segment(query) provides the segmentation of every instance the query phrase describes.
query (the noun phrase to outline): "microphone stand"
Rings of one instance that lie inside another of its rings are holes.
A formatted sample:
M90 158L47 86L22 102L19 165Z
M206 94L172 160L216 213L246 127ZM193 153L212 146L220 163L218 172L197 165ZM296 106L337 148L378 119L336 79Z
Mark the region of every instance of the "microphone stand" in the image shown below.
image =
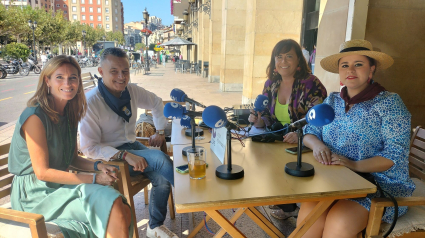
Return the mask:
M297 132L298 136L297 160L297 162L290 162L286 164L285 168L285 172L290 175L298 177L306 177L313 176L314 174L314 168L311 164L303 162L302 161L302 147L303 133L302 126L298 126Z
M192 145L187 147L184 147L182 150L182 155L187 156L187 152L190 151L188 152L196 153L196 149L199 148L205 148L201 146L195 146L195 136L199 136L198 135L202 136L204 133L202 129L198 130L196 130L195 115L187 115L191 118L190 122L191 126L191 129L187 129L185 132L186 137L187 136L191 136L192 141ZM195 105L196 104L192 103L192 110L195 111Z
M222 179L229 180L234 180L239 179L244 177L244 168L238 165L232 165L231 141L232 137L231 136L231 129L227 127L227 165L224 164L217 167L216 170L216 176Z

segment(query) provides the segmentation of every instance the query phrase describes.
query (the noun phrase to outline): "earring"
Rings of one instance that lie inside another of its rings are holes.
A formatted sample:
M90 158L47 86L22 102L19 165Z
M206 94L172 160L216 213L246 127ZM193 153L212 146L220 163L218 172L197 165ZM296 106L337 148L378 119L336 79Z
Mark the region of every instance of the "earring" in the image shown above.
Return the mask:
M273 72L273 76L276 76L277 74L277 69L275 68Z
M299 65L297 68L297 71L300 71L301 69L301 67Z
M48 94L50 94L50 87L48 87Z
M345 85L341 82L340 81L340 86L344 86Z

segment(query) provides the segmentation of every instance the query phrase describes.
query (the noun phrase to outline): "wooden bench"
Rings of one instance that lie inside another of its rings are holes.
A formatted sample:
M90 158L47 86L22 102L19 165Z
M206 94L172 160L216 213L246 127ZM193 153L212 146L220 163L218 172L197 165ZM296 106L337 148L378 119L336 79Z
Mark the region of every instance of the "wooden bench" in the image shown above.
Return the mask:
M409 173L416 186L415 190L412 197L402 198L396 198L399 206L409 206L408 212L403 216L398 218L396 225L392 233L387 237L408 238L421 238L425 237L425 165L425 130L419 125L414 132L411 139L409 158ZM382 223L382 219L384 208L393 206L393 203L388 198L375 198L372 201L367 228L366 229L366 237L371 238L378 238L382 237L381 230L388 231L390 224Z
M81 76L84 90L86 90L90 88L98 86L97 85L97 80L94 78L90 72L86 72L88 73L82 73Z

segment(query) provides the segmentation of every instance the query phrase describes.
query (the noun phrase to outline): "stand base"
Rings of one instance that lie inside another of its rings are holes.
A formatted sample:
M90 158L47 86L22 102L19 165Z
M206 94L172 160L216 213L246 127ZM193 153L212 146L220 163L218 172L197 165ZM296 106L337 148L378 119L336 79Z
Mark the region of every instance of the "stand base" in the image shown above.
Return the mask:
M230 171L229 172L227 168L228 166L226 165L221 165L216 168L216 176L222 179L229 180L234 180L239 179L244 177L244 168L238 165L232 165L232 170Z
M297 168L297 162L289 162L291 163L287 163L285 167L285 172L290 175L298 177L306 177L313 176L314 174L314 167L310 164L302 162L301 163L301 168Z
M195 136L202 136L204 135L204 131L202 129L198 128L196 128L195 131ZM187 129L186 131L185 129L185 135L189 137L192 137L192 133L191 129Z
M197 152L193 150L192 146L186 146L188 147L184 147L182 150L182 155L187 156L187 151L194 152L194 153ZM199 146L195 146L195 148L203 148L205 147Z

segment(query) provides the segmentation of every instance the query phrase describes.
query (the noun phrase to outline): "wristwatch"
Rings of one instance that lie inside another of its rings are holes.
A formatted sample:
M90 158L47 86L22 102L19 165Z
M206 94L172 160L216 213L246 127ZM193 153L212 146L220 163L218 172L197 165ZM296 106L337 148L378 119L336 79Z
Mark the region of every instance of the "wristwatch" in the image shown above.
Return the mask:
M164 135L164 130L157 130L157 133L160 135Z

